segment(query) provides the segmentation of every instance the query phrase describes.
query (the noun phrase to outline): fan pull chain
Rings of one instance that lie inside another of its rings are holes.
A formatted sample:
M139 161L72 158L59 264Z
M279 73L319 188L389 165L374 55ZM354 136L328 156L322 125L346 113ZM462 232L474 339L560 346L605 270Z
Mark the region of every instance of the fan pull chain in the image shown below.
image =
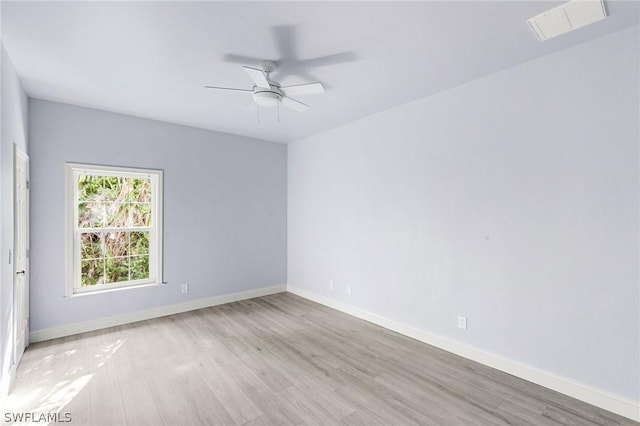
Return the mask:
M278 101L277 108L277 122L280 123L280 104Z

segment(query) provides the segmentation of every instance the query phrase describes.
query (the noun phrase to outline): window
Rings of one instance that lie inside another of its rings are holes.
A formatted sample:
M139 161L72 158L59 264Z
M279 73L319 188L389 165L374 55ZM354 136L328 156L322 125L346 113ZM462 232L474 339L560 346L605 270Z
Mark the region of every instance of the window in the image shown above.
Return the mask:
M139 285L157 284L162 281L162 212L161 208L162 180L162 171L74 164L67 164L69 239L69 278L68 295L87 293Z

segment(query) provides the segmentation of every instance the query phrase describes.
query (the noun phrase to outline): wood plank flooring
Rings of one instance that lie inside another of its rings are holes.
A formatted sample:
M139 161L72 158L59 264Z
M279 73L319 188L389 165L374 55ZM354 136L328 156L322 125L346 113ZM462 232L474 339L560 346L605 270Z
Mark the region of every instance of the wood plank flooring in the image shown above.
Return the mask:
M19 368L13 392L5 402L4 413L70 413L73 425L302 425L500 425L504 424L565 425L639 425L632 421L498 371L454 355L288 293L273 295L35 344L29 347Z

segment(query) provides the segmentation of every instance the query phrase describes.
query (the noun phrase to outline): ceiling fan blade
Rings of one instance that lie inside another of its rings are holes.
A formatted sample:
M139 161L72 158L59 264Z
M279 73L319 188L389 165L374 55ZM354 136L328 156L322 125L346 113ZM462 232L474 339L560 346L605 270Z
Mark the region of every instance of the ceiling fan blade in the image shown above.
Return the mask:
M209 86L203 86L206 88L212 89L227 90L234 91L249 92L253 92L253 90L249 89L230 88L225 87Z
M293 95L316 94L322 94L325 92L322 83L310 83L308 84L303 84L281 87L281 89L286 96Z
M241 65L252 64L259 64L263 59L240 55L234 54L225 54L223 58L225 62L230 63L243 64Z
M284 96L281 101L282 105L288 108L299 112L303 112L311 108L307 105L294 99Z
M259 69L246 66L243 67L249 76L256 85L257 87L266 88L270 88L269 83L263 71Z
M293 64L293 68L305 69L326 66L339 64L351 62L358 60L358 57L356 53L352 51L347 51L349 52L344 52L330 55L303 60L298 61L297 63Z
M292 25L278 25L271 28L277 51L281 60L295 60L297 56L296 47L296 27Z

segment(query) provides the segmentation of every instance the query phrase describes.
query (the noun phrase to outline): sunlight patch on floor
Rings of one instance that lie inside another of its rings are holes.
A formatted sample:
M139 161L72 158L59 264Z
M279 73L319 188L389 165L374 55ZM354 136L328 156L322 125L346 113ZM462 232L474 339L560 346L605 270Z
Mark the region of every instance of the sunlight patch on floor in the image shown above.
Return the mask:
M88 391L88 385L95 376L109 361L126 342L126 338L99 345L98 349L87 354L78 348L60 350L60 346L67 346L69 342L63 343L57 346L46 346L36 347L25 357L24 364L19 367L15 387L4 402L2 409L2 418L3 424L37 425L42 426L64 418L65 409L84 391ZM69 366L60 377L53 377L52 362L68 362ZM72 365L75 357L82 357L83 355L93 359L92 366L87 368ZM41 351L48 354L43 356L37 355ZM73 342L79 344L81 340Z

